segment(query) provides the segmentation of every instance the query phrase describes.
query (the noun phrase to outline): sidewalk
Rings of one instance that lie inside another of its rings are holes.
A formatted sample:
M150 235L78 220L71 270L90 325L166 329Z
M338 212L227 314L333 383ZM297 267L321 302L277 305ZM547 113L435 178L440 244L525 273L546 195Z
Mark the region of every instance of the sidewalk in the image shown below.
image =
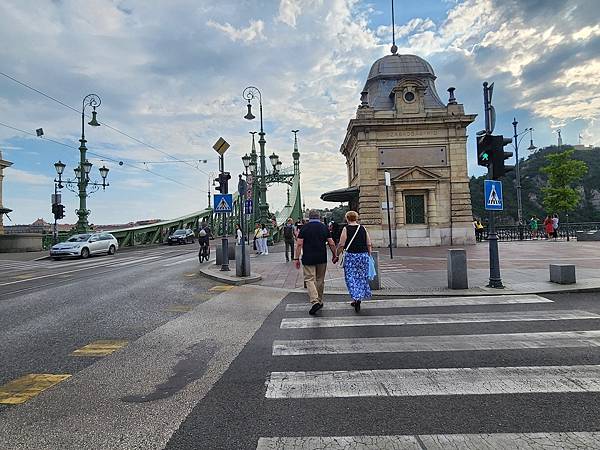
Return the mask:
M465 247L467 251L469 290L451 290L447 288L446 254L448 249L461 247L418 247L393 249L393 258L389 258L389 248L378 248L382 290L375 292L379 295L413 296L418 295L479 295L527 293L541 293L583 290L600 290L600 242L554 241L537 241L499 242L501 274L505 289L501 290L485 287L489 278L488 242ZM269 255L251 255L252 276L260 276L259 285L290 290L304 290L302 271L295 269L293 262L286 263L283 244L269 248ZM549 267L550 263L568 263L576 265L577 284L561 285L549 282ZM346 293L342 267L329 263L326 278L326 291L333 293ZM212 262L206 269L218 279L219 271Z

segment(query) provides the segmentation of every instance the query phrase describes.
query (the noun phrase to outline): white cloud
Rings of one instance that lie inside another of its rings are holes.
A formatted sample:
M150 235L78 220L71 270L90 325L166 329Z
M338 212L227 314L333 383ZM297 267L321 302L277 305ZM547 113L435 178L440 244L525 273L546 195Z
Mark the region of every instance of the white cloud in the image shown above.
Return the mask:
M245 42L249 42L257 40L264 40L265 36L263 35L264 23L262 20L251 20L247 28L236 28L229 23L222 24L209 20L207 23L208 26L223 32L225 34L234 42L239 40Z
M12 167L8 167L10 168L5 169L4 175L6 180L10 178L11 183L17 183L31 185L41 185L50 186L53 181L50 177L43 175L19 169Z

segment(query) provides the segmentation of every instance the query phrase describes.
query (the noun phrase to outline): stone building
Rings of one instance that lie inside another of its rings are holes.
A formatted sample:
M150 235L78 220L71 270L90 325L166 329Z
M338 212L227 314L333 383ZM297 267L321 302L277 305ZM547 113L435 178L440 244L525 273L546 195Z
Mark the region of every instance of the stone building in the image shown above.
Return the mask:
M456 102L453 88L448 89L449 97L447 104L442 103L436 91L434 72L430 64L418 56L396 54L395 52L376 61L370 70L355 118L350 120L341 150L346 159L349 188L324 193L321 197L325 201L349 202L351 208L359 211L361 222L366 226L376 246L387 246L389 242L386 203L385 172L390 172L391 184L389 191L391 214L392 244L397 247L419 246L460 245L474 243L471 203L467 170L466 127L475 120L476 115L465 114L463 105Z

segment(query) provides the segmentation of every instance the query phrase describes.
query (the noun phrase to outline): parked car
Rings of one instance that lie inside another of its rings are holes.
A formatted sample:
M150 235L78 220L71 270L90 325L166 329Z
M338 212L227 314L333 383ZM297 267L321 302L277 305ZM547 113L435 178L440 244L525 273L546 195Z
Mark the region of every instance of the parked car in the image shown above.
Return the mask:
M169 245L173 245L175 243L179 244L194 243L195 241L194 234L191 229L178 229L172 234L168 237L167 241Z
M114 255L118 248L118 243L116 238L110 233L86 233L71 236L67 241L54 245L50 250L50 255L53 259L57 260L63 257L77 257L86 258L94 254L103 254Z

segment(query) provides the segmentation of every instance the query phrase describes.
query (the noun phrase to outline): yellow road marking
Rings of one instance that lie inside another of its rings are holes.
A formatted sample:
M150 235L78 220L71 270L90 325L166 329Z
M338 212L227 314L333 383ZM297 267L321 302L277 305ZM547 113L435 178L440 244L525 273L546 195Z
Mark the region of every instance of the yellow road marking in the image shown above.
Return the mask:
M197 300L205 300L210 298L213 296L208 292L201 292L195 294L194 297Z
M105 356L109 355L118 350L126 346L129 341L123 340L99 340L91 343L83 347L72 352L70 356L87 356L92 357L101 356Z
M16 275L11 278L14 278L20 280L25 280L34 277L34 274L23 274L19 275Z
M40 394L40 393L58 383L70 377L70 374L27 374L0 387L0 404L21 404Z
M187 277L194 277L198 274L194 273L185 273L187 274L183 274Z
M207 290L210 292L221 292L228 291L234 287L235 286L229 285L217 285Z
M188 312L192 310L194 306L190 305L173 305L167 309L167 311L174 312Z

